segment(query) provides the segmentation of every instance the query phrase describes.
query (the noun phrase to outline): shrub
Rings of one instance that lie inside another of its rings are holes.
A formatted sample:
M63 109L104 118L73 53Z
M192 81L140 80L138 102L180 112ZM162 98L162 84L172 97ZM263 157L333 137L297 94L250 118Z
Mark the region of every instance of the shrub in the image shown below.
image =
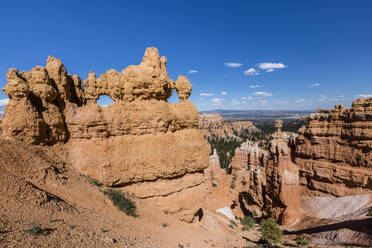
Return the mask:
M281 230L273 218L271 218L264 220L262 223L262 238L263 240L271 245L276 244L281 242L282 236L283 235Z
M86 181L95 186L100 187L103 185L101 184L97 181L97 180L83 174L80 174L80 176L86 180Z
M213 182L212 183L212 187L217 187L217 184Z
M136 206L134 201L133 201L128 197L124 194L116 190L110 189L108 189L103 192L103 193L109 197L109 198L118 209L122 211L126 214L130 216L137 217L137 211Z
M255 222L253 218L249 216L245 216L243 220L242 218L240 221L243 226L242 230L244 231L245 230L249 230L253 228L254 224L254 222Z
M309 245L310 243L308 237L304 234L302 234L296 237L296 244L300 246L302 246Z
M163 228L164 226L164 228L168 226L166 222L165 224L163 221L162 226Z
M24 230L24 232L25 232L31 235L36 236L43 235L45 233L45 229L41 228L40 224L38 223L34 223L32 227L29 229Z
M231 185L230 185L233 190L235 188L235 184L237 177L235 173L232 178Z
M254 210L253 209L252 214L253 218L257 218L258 216L257 212Z
M237 225L235 221L234 220L230 220L230 222L229 227L233 229L234 229L234 226L237 227Z
M367 216L372 216L372 207L368 209Z
M243 178L242 176L241 183L244 187L247 183L244 176Z

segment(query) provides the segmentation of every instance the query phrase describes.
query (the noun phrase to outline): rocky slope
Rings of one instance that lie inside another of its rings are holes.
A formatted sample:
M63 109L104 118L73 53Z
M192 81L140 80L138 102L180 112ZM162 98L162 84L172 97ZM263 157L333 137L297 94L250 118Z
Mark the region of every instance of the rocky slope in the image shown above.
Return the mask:
M92 71L84 82L76 75L70 76L60 60L49 56L45 67L38 66L27 72L19 72L15 69L9 69L7 76L7 84L3 89L11 101L5 108L6 113L2 126L2 137L6 139L14 139L35 145L56 145L63 144L61 150L66 152L68 161L77 171L90 177L107 186L122 187L135 193L138 198L145 199L164 211L188 222L192 221L195 213L200 207L198 203L207 193L204 183L203 171L208 165L209 147L198 127L198 113L194 105L187 99L192 89L187 77L179 76L176 82L168 78L165 57L160 57L157 48L148 48L140 65L132 65L121 71L110 70L98 77ZM106 107L100 107L96 102L100 95L109 95L115 102ZM173 89L176 89L180 102L172 105L167 100L171 95Z
M295 161L300 170L300 182L303 194L311 196L339 196L354 195L368 193L372 194L372 98L355 100L351 108L347 109L340 105L331 110L320 110L309 116L309 124L300 129L295 148Z

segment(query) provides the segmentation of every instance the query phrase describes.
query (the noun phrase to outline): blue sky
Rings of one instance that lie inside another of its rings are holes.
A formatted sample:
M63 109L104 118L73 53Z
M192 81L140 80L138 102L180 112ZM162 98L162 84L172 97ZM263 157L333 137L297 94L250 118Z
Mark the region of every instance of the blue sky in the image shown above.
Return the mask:
M84 80L91 69L99 75L112 68L120 71L131 64L139 64L146 47L155 46L168 60L168 71L171 78L176 79L178 75L186 75L194 87L190 99L199 110L222 109L298 109L311 110L319 108L328 108L340 103L348 106L358 96L372 95L372 1L364 0L342 1L192 1L15 1L0 1L0 83L2 88L6 83L6 71L14 66L20 70L28 70L37 65L45 65L47 56L52 55L62 60L70 74L77 74ZM1 91L0 107L6 103L6 97ZM173 102L178 98L174 96L169 100Z

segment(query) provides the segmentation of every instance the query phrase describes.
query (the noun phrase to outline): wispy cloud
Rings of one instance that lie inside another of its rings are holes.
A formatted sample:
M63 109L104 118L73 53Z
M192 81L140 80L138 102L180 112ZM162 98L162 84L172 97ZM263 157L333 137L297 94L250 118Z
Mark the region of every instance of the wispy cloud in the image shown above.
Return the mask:
M308 87L318 87L321 85L318 83L313 83L315 84L308 85Z
M224 91L220 93L223 95L227 95L227 93L228 92Z
M227 67L235 68L240 67L244 64L233 62L227 62L223 64Z
M260 92L262 91L253 93L253 95L258 96L265 96L266 97L271 96L274 94L267 92Z
M298 99L294 101L297 103L305 102L307 100L305 99Z
M249 69L244 71L244 74L250 76L259 75L259 73L255 68L251 68Z
M234 99L232 99L232 104L235 105L243 105L247 103L248 102L242 101L238 101Z
M0 99L0 107L2 107L8 104L9 102L9 98L5 98L7 99Z
M368 98L372 97L372 94L358 94L360 95L356 95L356 97L361 98Z
M250 85L249 88L259 88L261 86L259 85Z
M199 71L197 70L191 70L187 73L192 74L197 73Z
M211 100L214 105L221 105L221 104L224 99L218 98L212 98Z
M251 100L254 98L251 96L247 96L249 97L243 97L240 99L245 100Z
M211 93L200 93L200 96L213 96L213 94Z
M275 70L273 69L282 69L288 67L282 63L260 63L256 66L262 70L265 70L267 72L271 72Z

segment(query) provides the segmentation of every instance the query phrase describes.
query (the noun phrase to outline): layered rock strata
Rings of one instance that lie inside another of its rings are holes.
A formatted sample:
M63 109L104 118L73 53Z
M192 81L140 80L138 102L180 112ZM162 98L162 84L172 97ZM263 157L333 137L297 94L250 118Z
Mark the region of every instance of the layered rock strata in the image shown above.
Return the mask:
M199 115L195 107L188 99L192 89L187 77L179 76L175 83L168 77L165 57L160 57L157 48L148 48L140 65L132 65L121 71L110 70L98 77L92 71L84 82L76 75L70 76L59 59L48 57L46 68L39 66L28 72L19 72L15 69L9 69L7 76L8 83L3 89L11 101L5 108L6 115L2 125L2 137L8 139L17 139L30 144L47 145L62 143L68 152L69 162L77 171L97 180L107 186L123 187L133 192L140 198L147 199L160 208L186 221L192 221L193 215L199 208L198 203L205 195L203 170L209 165L209 147L198 128ZM110 96L115 102L103 108L96 102L101 95ZM167 101L175 88L181 102L172 104ZM174 187L168 187L169 183Z
M304 195L313 196L343 196L370 193L372 193L372 98L366 99L359 99L353 102L351 108L345 108L341 105L337 106L333 109L329 110L319 110L315 113L310 115L308 124L299 130L300 134L296 140L295 155L295 160L300 170L300 183Z

